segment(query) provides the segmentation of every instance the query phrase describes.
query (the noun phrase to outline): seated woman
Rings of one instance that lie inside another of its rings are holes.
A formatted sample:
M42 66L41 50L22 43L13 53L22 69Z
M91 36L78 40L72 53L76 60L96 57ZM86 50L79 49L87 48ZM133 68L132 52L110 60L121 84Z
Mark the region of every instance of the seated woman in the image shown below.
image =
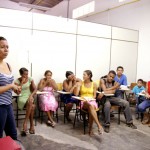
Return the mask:
M18 103L18 107L21 111L26 105L26 114L25 119L23 125L23 129L21 133L22 136L26 136L27 128L27 122L29 118L30 120L30 126L29 133L31 134L35 134L34 125L33 120L35 107L34 100L34 96L36 93L36 87L34 81L31 77L28 77L28 70L26 68L22 68L19 70L21 77L16 80L15 83L17 85L21 86L22 90L21 88L21 93L17 93L22 95L19 96Z
M146 94L145 95L145 96L144 100L142 97L142 101L138 106L138 111L144 113L144 118L142 122L144 124L148 124L149 128L150 126L150 115L149 113L147 117L146 109L149 108L150 108L150 81L148 81L146 85L146 91L142 93Z
M81 97L88 97L92 99L94 98L95 100L96 96L96 91L97 87L95 83L93 82L91 78L92 78L92 72L89 70L85 70L83 74L83 80L85 80L81 83L78 83L75 89L74 88L74 93L75 95L79 95ZM91 136L93 134L92 129L93 122L94 120L97 125L98 129L98 133L101 134L103 133L103 129L98 119L97 115L96 110L98 107L96 101L91 100L93 101L91 101L83 101L81 104L82 109L88 110L89 114L89 135Z
M47 124L53 127L54 127L56 123L53 120L52 115L53 111L56 111L58 107L58 102L57 102L53 93L54 90L57 90L57 85L55 81L55 80L52 79L52 72L49 70L45 71L45 75L44 73L45 78L41 79L38 85L38 90L47 92L49 93L43 94L40 95L39 104L41 110L46 112L48 116L48 119Z
M70 71L66 71L66 78L63 82L63 91L70 92L72 93L74 89L75 88L77 83L82 81L74 76L76 75L72 74L74 73ZM65 115L68 122L71 121L70 116L69 118L69 114L73 106L73 103L76 103L76 100L71 97L73 94L63 94L61 95L61 99L66 105L66 113Z

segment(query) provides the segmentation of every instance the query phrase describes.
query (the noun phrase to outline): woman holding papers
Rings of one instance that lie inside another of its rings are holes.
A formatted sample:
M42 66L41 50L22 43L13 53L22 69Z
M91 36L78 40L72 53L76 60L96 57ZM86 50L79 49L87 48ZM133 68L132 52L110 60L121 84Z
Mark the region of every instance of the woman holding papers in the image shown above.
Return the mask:
M50 70L46 70L44 76L45 74L45 78L41 79L39 84L38 85L38 90L43 91L48 93L42 94L40 95L39 104L41 110L46 112L48 116L48 120L47 124L53 127L54 127L56 123L53 120L53 116L52 118L53 112L54 111L56 111L58 107L58 103L55 98L53 91L56 90L57 90L57 85L55 81L55 80L52 79L52 72Z
M85 70L83 74L83 80L85 80L81 83L78 83L75 89L74 90L74 94L77 95L78 95L84 99L86 100L84 101L82 101L81 105L82 109L84 109L88 111L89 113L89 133L90 137L93 133L92 130L93 122L94 120L97 125L98 129L98 133L101 134L103 133L103 129L98 119L97 115L96 110L98 107L97 102L96 104L96 100L94 100L96 97L96 91L97 87L95 83L92 80L92 72L89 70Z
M27 123L29 118L30 122L30 126L29 133L31 134L35 134L34 123L33 124L34 112L35 108L34 97L36 93L36 87L34 81L31 77L28 76L28 70L26 68L22 68L19 70L20 76L17 80L16 78L15 84L19 86L21 86L21 91L17 93L20 94L18 101L18 108L21 110L23 110L24 107L26 107L26 114L25 119L23 125L23 129L21 133L22 136L26 136L27 130Z

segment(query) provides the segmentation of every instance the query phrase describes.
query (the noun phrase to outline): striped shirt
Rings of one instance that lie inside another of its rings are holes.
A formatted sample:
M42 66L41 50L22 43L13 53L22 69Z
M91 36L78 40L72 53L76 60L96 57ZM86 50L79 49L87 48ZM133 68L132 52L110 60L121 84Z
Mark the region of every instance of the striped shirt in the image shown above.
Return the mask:
M7 105L8 105L12 103L12 89L9 90L5 92L0 94L0 105L4 105L2 104ZM0 73L0 86L6 86L8 84L12 84L12 83L14 79L14 78L12 74L8 75L6 74Z

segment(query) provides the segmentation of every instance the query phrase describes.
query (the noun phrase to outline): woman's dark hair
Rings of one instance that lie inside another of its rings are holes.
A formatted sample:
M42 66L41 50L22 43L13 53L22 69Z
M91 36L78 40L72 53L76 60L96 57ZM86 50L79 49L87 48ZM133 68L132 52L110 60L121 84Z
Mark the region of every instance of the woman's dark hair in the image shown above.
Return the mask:
M68 78L68 76L73 74L73 72L71 71L66 71L66 78Z
M22 69L21 67L19 71L20 75L24 75L22 74L27 71L28 73L28 70L27 69L23 67Z
M139 79L137 80L142 82L142 85L144 81L141 79Z
M44 74L45 77L48 73L51 73L52 76L52 72L50 70L46 70Z
M86 70L83 72L87 72L85 73L90 77L90 81L92 81L92 75L93 77L92 72L91 70Z
M114 70L110 70L109 73L110 74L111 73L115 75L116 77L116 72Z
M6 40L7 41L4 37L0 36L0 42L2 40Z

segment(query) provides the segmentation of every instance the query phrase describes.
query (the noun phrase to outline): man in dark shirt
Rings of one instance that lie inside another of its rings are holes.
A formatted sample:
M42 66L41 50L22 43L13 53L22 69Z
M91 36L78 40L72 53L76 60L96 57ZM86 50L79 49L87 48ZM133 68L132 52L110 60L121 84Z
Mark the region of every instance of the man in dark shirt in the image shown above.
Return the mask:
M104 131L108 133L110 128L110 112L111 104L117 105L122 107L124 109L125 119L126 117L126 122L127 126L128 126L134 129L138 129L137 128L133 123L133 121L130 108L129 106L129 102L117 97L111 96L113 97L105 97L105 100L106 100L104 104L104 108L105 122L104 127L105 125ZM101 100L103 96L105 96L105 94L115 94L116 89L118 89L119 85L119 83L114 81L114 79L116 75L115 71L111 70L111 72L110 70L107 76L107 78L100 79L100 85L99 89L100 87L102 91L103 92L99 94L97 98L99 99L97 100Z

